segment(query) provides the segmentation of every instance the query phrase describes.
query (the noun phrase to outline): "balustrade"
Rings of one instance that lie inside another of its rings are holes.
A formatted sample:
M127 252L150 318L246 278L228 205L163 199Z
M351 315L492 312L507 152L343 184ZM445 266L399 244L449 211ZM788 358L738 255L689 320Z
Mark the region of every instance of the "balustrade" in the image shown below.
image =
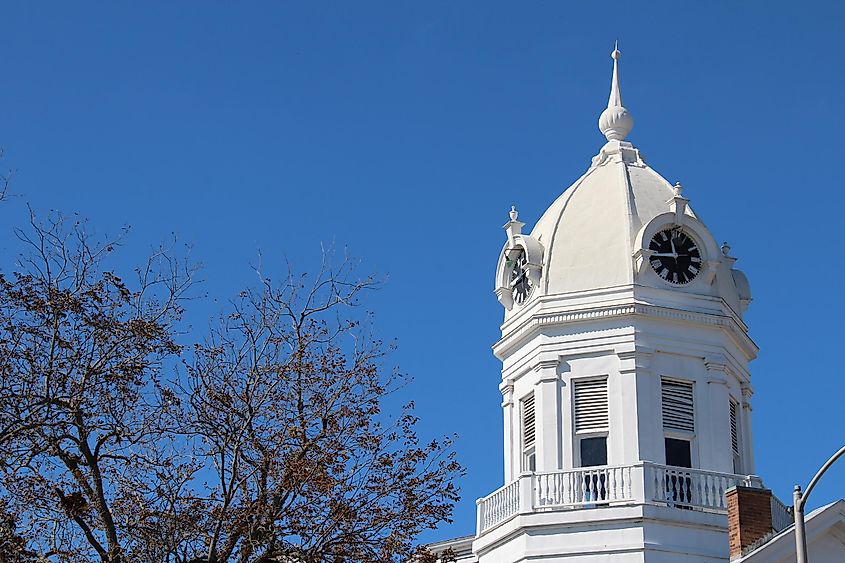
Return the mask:
M535 508L594 506L605 505L616 502L633 500L631 482L631 466L602 466L600 467L582 468L560 472L535 474L534 483L534 504Z
M792 507L788 507L774 495L771 496L771 504L772 526L775 532L780 532L794 523L794 517Z
M668 466L646 462L631 465L588 467L547 473L527 474L478 501L478 533L483 532L504 522L522 511L540 511L564 509L578 509L637 504L659 504L695 510L723 513L727 511L725 496L727 489L735 485L760 486L759 482L747 476ZM778 525L785 520L784 509L777 509L773 503L773 522L777 511ZM520 487L521 480L526 487Z
M514 481L509 484L499 489L478 502L478 519L479 531L483 531L504 521L517 513L519 509L519 481Z
M644 463L648 496L647 501L717 512L727 512L725 493L729 488L738 485L755 486L747 476L692 469Z

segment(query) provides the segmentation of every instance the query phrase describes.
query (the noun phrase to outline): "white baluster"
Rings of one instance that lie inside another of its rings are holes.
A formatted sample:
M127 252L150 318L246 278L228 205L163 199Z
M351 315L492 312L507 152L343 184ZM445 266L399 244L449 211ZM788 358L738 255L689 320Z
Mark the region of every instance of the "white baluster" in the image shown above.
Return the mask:
M712 479L710 479L710 475L706 476L704 481L705 487L704 493L705 493L704 501L704 505L709 507L713 505L713 488L711 484Z
M584 472L579 470L576 474L575 480L576 502L584 502Z
M657 468L653 468L654 474L654 486L655 488L653 498L652 500L665 500L665 490L662 485L661 480L662 482L661 474L662 476L662 468Z
M546 478L546 476L542 474L536 476L535 481L535 500L538 507L546 506L546 500L543 492L544 490L544 485Z
M549 502L548 495L548 475L543 474L538 476L537 482L538 482L537 486L538 494L537 502L538 506L547 506Z
M508 514L512 514L516 511L514 509L515 507L515 502L514 504L515 496L513 491L513 487L508 487L507 494L507 498Z
M721 508L723 495L725 489L723 485L723 478L714 474L711 478L713 485L713 495L710 506L712 508Z
M706 482L705 475L694 475L695 483L695 494L693 500L694 504L701 506L706 506L705 500L705 490Z
M554 500L555 504L560 505L564 503L562 492L562 486L564 475L561 473L556 473L554 481Z
M712 496L710 504L710 507L715 508L719 508L721 504L721 499L723 492L721 485L721 479L717 476L710 476L712 484Z
M617 472L616 468L612 468L606 471L607 475L608 487L607 500L617 500L618 496L617 486Z

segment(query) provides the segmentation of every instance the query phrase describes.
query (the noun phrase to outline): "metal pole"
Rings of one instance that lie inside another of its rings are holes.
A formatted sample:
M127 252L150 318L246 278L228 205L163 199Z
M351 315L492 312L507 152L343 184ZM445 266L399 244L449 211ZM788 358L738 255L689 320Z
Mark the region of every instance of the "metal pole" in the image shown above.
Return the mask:
M793 493L793 511L795 526L796 560L797 563L807 563L807 552L805 532L804 506L801 489L800 485L795 485Z
M836 460L845 454L845 445L832 456L828 460L815 475L803 493L799 485L795 485L793 495L793 509L795 526L796 558L796 563L807 563L808 559L805 530L804 508L809 495L822 476Z

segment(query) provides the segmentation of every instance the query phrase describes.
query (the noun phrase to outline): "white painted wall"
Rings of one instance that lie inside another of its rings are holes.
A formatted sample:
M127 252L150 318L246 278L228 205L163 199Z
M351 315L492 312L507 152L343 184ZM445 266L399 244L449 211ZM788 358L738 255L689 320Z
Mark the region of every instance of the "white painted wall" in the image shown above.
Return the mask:
M618 303L627 297L628 308L609 305L610 312L600 317L543 323L511 342L507 336L500 341L503 364L502 382L506 481L514 480L522 469L522 431L520 401L534 392L537 412L537 471L551 471L579 466L579 451L573 425L572 382L580 378L607 376L609 407L608 464L626 464L644 461L665 463L661 403L661 377L681 379L694 383L695 417L695 434L674 434L692 440L694 467L733 474L729 410L729 396L743 403L743 388L750 394L748 363L754 348L739 346L729 327L733 320L725 314L693 314L681 319L667 318L672 309L648 306L637 310L637 287L619 288L612 301ZM543 302L534 315L548 318L577 316L580 310L595 311L607 306L602 303L577 303L577 308L570 307L567 299ZM753 473L753 460L750 455L751 439L746 433L744 416L739 418L740 442L746 450L742 457L745 473Z

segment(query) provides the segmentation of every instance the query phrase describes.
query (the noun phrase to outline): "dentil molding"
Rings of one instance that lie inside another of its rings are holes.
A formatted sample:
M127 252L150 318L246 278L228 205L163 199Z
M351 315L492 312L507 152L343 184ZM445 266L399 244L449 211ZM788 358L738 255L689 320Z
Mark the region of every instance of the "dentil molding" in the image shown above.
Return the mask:
M736 320L726 315L722 315L681 310L645 304L627 304L629 305L612 306L575 311L535 315L510 332L494 345L494 352L498 355L503 353L515 346L526 335L543 327L618 317L635 316L671 320L723 328L730 332L741 344L749 338L743 329L739 327ZM742 348L750 348L742 344Z

